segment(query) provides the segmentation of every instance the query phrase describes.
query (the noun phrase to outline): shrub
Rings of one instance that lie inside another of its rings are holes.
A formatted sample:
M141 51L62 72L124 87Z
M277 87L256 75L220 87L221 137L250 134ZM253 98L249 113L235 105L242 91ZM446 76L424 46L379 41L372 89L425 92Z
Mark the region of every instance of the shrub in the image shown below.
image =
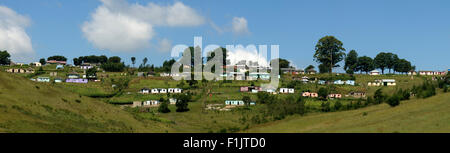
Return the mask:
M328 96L329 92L327 89L322 87L322 88L319 89L318 94L319 98L323 100L326 100L327 96Z
M375 99L375 103L378 104L382 103L384 101L385 97L382 92L382 88L381 88L377 90L376 91L373 98Z
M158 109L158 112L165 113L169 113L170 111L170 109L168 107L168 103L165 99L164 101L164 98L160 98L160 101L161 103Z
M339 101L337 101L334 105L334 109L335 111L339 111L341 109L342 105L343 104Z
M400 97L398 95L394 95L392 96L387 100L387 104L388 104L392 107L398 106L400 103Z

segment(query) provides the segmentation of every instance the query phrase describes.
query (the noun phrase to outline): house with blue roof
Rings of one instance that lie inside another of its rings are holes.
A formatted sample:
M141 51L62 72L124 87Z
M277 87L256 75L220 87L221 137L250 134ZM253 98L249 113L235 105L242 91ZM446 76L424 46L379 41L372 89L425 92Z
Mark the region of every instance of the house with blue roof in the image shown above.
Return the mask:
M334 84L339 85L343 85L345 82L341 80L336 80L335 79Z
M347 85L351 85L354 86L355 85L355 81L353 80L349 80L345 81L346 86Z

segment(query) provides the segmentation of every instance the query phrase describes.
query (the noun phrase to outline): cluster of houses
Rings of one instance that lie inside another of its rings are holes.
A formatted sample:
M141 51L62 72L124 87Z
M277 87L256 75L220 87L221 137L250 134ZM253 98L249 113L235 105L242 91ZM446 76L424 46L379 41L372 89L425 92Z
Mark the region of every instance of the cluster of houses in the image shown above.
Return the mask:
M6 72L11 73L35 73L35 70L32 68L25 68L27 69L23 68L10 68L6 69Z
M396 82L395 79L383 79L379 80L375 80L374 82L368 82L368 86L396 86Z
M302 82L303 83L317 83L323 85L327 84L344 85L349 85L354 86L355 84L355 80L339 80L329 81L321 80L317 80L317 78L310 78L307 76L302 76L304 77L299 78L301 77L294 77L293 80L298 80Z
M228 106L243 106L245 105L244 101L240 100L225 100L225 105ZM256 105L256 103L254 102L250 102L250 105Z
M151 89L147 88L142 88L139 93L144 94L158 94L175 93L182 93L182 89L180 88L167 88L169 89L161 88L155 88Z
M133 107L157 107L162 103L158 100L148 100L144 101L134 101L132 105L130 106ZM173 98L169 98L169 104L171 105L175 105L177 101L177 99Z
M55 78L54 81L56 83L60 83L64 82L69 83L88 83L90 79L92 80L99 81L97 80L96 80L96 76L89 76L83 75L83 78L80 78L80 75L75 73L71 73L67 75L67 79L63 80L62 78ZM35 79L31 79L32 81L41 82L49 82L51 81L50 77L38 77ZM57 72L50 72L50 76L54 77L57 76Z
M243 86L241 87L240 88L240 92L247 92L256 93L261 92L264 90L260 87L256 86ZM278 93L285 94L291 94L295 93L295 89L293 88L280 88L278 92ZM272 89L266 89L265 92L276 94L276 91Z
M280 69L283 74L299 75L310 74L316 74L317 72L316 70L312 69L306 70L306 71L301 69L291 68L282 68Z
M418 75L416 74L423 75L430 75L428 76L437 75L445 75L449 72L447 71L417 71L419 72L415 71L412 70L410 71L406 74L411 75ZM369 72L369 75L379 75L381 74L380 71L376 70L373 70Z

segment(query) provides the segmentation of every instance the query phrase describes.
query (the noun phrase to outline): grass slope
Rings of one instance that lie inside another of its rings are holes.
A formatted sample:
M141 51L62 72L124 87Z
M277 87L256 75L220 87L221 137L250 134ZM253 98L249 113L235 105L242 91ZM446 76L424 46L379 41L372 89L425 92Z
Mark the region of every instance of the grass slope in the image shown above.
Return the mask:
M81 96L49 83L41 83L33 82L22 77L0 72L0 132L96 132L163 132L160 127L156 127L160 124L150 124L141 122L135 119L133 115L123 110L116 106L110 105L92 98Z
M380 132L386 133L397 132L403 133L416 132L450 132L450 93L441 93L436 96L426 99L416 99L402 102L402 104L396 107L392 108L386 104L379 105L350 111L327 113L313 114L302 117L298 116L293 116L283 120L262 125L252 128L244 132L256 132L264 133L268 132L287 133L327 132L333 133L350 132L362 133L369 132L379 133Z

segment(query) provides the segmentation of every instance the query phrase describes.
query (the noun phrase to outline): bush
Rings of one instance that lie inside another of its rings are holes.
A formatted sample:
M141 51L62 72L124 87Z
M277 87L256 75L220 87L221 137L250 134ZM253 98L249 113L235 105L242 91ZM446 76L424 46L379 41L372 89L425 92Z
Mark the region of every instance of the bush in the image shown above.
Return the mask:
M375 103L378 104L382 103L385 99L385 97L382 92L382 88L381 88L377 90L376 91L373 98L375 99Z
M319 98L323 100L326 100L327 96L328 96L329 92L327 89L322 87L322 88L319 89L318 94Z
M164 98L160 98L160 101L161 103L158 109L158 112L165 113L169 113L170 111L170 109L168 107L168 103L165 99L164 101Z
M339 101L337 101L334 105L334 109L335 111L339 111L341 109L342 105L343 104Z
M396 95L394 95L387 100L387 104L388 104L392 107L398 106L400 103L400 96Z

